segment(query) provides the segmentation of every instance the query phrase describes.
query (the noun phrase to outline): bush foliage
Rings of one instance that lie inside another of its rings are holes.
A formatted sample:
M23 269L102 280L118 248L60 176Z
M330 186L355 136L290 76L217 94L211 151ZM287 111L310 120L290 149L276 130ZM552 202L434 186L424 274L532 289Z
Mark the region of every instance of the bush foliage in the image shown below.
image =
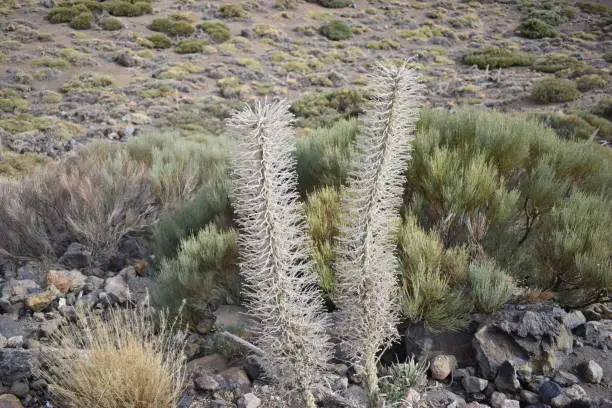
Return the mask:
M522 37L533 39L538 39L548 37L555 37L559 34L551 25L539 19L535 18L531 18L522 22L518 27L518 34Z
M536 102L545 103L554 103L571 101L577 99L580 95L576 85L573 81L561 78L546 78L536 82L533 87L532 92L532 97Z
M350 26L345 22L341 20L333 20L321 26L320 31L321 34L330 40L334 41L338 41L347 39L352 36L352 31Z
M492 69L497 68L504 68L514 66L527 66L531 65L533 61L533 57L520 52L496 47L485 47L485 48L473 51L463 56L463 62L469 65L477 65L479 68L484 69L488 67Z

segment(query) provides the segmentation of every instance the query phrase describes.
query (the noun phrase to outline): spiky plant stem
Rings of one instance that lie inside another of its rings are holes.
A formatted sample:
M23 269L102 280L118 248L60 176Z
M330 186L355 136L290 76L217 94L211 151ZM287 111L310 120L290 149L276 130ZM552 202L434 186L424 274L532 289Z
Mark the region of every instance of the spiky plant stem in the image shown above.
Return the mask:
M380 65L371 78L373 100L356 139L356 153L348 180L348 186L342 197L343 220L338 242L336 267L338 296L335 300L341 314L341 331L345 336L344 341L351 361L365 371L366 387L371 407L380 406L377 367L377 353L397 338L398 309L396 303L399 296L396 283L396 265L394 232L399 222L399 211L402 201L405 166L409 159L420 99L420 89L415 72L405 67L391 68Z
M263 352L260 361L266 373L284 387L299 392L308 408L316 407L312 391L322 380L322 374L331 356L331 349L326 330L328 323L323 307L323 300L316 283L316 277L310 272L311 264L305 252L308 246L304 215L298 199L294 154L295 136L290 124L293 119L285 102L269 104L260 102L233 115L228 122L228 130L233 134L235 141L233 159L234 205L238 223L241 229L239 244L241 251L241 272L244 277L248 311L256 323L253 329L257 345Z

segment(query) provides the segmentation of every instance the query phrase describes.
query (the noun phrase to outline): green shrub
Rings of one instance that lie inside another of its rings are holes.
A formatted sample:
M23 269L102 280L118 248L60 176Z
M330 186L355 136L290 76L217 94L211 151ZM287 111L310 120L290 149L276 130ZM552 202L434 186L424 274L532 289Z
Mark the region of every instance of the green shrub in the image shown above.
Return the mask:
M175 48L175 52L180 54L184 54L199 53L204 51L204 47L208 44L203 40L199 39L187 39L179 42Z
M576 78L576 85L579 90L583 92L599 88L603 88L608 84L608 79L600 75L594 74L586 75Z
M612 52L608 52L604 54L603 54L602 58L607 62L612 63Z
M239 4L224 4L220 5L216 12L216 16L220 18L233 19L238 19L245 18L249 17L249 13Z
M558 78L546 78L538 81L534 84L532 91L532 96L535 101L541 103L554 103L571 101L579 98L580 94L574 82L566 79Z
M154 48L161 49L166 49L171 47L172 43L171 39L164 34L162 33L156 33L146 38L152 43Z
M197 25L197 28L201 29L208 34L213 41L217 43L221 43L226 41L231 38L231 33L229 27L221 21L205 21Z
M344 89L339 89L325 93L316 93L308 94L294 101L289 110L298 117L298 126L315 128L329 124L341 118L346 118L353 117L363 112L363 107L366 100L366 96L361 90L346 88Z
M612 217L609 210L611 204L608 199L602 196L576 192L569 197L557 203L550 212L550 222L546 230L550 235L550 239L541 243L538 248L540 257L550 266L548 276L543 274L539 278L546 278L547 282L541 282L561 291L578 289L582 292L579 300L569 296L564 299L566 303L601 300L602 296L606 298L606 289L612 288L612 260L611 256L612 240Z
M599 116L590 113L584 112L579 112L580 117L590 124L594 129L592 135L597 131L597 136L604 140L612 141L612 122Z
M80 14L88 11L87 7L81 5L76 6L68 7L55 7L50 10L47 17L50 23L68 23L74 18Z
M44 67L56 69L61 70L66 70L72 67L71 66L70 62L63 58L57 58L49 57L45 56L40 58L31 60L30 64L35 67Z
M468 270L468 276L473 297L475 301L476 308L479 312L488 313L492 313L499 309L509 300L513 293L514 287L511 278L507 275L492 262L486 262L482 263L471 263Z
M533 69L540 72L553 73L564 70L572 69L580 65L580 62L576 59L567 55L563 54L554 53L550 53L536 59L533 64Z
M562 14L561 10L553 9L554 10L538 9L533 9L528 15L528 19L537 19L542 21L552 26L556 26L565 23L570 19L566 15Z
M185 21L173 19L167 17L155 18L147 27L151 30L164 33L170 35L176 36L183 35L192 35L195 31L195 27L191 24Z
M137 2L133 3L125 1L117 0L104 1L103 4L104 8L113 16L120 17L131 17L140 16L145 14L149 14L153 12L152 8L151 3L147 2Z
M559 136L565 139L580 139L585 140L590 138L595 132L596 128L578 115L570 114L550 113L536 115L542 121L545 126L548 126L555 130Z
M395 363L388 367L383 367L383 374L387 381L381 390L385 395L385 401L394 405L402 404L406 400L406 396L410 389L421 387L427 382L427 371L430 365L424 360L416 361L413 355L406 363Z
M329 39L329 40L336 41L344 40L350 38L352 35L352 31L349 25L343 21L339 20L333 20L321 26L320 31L321 34Z
M303 194L312 192L321 187L328 186L338 188L345 182L350 160L350 148L356 134L358 125L355 119L337 121L332 127L316 129L311 136L298 139L296 148L297 170L300 190Z
M163 259L154 278L155 284L152 295L154 304L169 309L174 312L178 311L184 298L186 302L182 312L189 322L196 324L210 307L216 303L220 302L225 304L238 302L240 298L240 284L239 275L236 269L236 262L238 257L237 234L234 230L221 231L217 227L210 225L200 230L197 234L182 241L176 257Z
M332 265L335 258L334 242L337 237L339 232L338 227L340 220L340 199L338 191L331 187L324 187L309 195L306 204L306 212L307 228L314 245L314 251L313 256L315 263L314 269L318 276L319 286L327 293L333 293L334 276L335 276Z
M548 37L556 37L558 34L556 30L550 25L538 19L533 18L523 21L518 27L518 32L521 37L529 38L534 39L538 39Z
M318 4L323 7L330 8L341 8L348 7L352 5L352 0L306 0L309 2Z
M400 228L399 235L399 255L401 267L400 282L401 294L400 305L403 315L414 322L423 320L426 326L436 328L458 329L464 326L473 307L468 294L461 288L461 284L465 279L465 271L467 267L467 253L463 251L445 250L438 236L433 232L426 232L418 226L416 218L411 215L407 214Z
M112 17L106 18L108 19L103 20L101 25L104 30L111 31L115 31L123 29L124 27L123 23L118 18Z
M479 68L484 69L488 67L492 69L499 68L504 68L514 66L527 66L532 64L534 58L529 55L516 51L495 47L485 47L485 48L473 51L463 56L463 63L470 65L477 65Z
M596 106L592 109L592 113L608 120L612 122L612 97L607 97L599 100Z
M75 17L70 21L69 26L74 29L81 30L90 29L92 26L93 15L89 12L85 12L87 13L82 13Z
M591 1L579 1L576 5L584 12L590 14L595 14L603 16L607 16L612 14L612 8L611 8L605 4L603 4Z
M223 179L204 184L194 198L160 219L153 231L153 243L152 248L156 259L171 258L175 256L180 242L194 235L208 224L214 224L221 228L231 225L232 215L229 198L229 183Z

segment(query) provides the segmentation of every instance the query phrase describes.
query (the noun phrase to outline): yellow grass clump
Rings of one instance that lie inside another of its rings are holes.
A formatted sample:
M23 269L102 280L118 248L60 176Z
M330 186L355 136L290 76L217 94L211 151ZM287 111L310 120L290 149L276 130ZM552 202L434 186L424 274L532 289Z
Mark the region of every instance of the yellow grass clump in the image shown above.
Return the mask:
M178 401L184 385L184 337L175 333L176 319L171 325L164 314L155 324L147 307L125 310L112 307L102 315L77 313L77 323L61 327L54 339L58 349L43 354L45 370L44 375L48 382L53 401L60 406L67 408L95 407L100 408L174 408Z

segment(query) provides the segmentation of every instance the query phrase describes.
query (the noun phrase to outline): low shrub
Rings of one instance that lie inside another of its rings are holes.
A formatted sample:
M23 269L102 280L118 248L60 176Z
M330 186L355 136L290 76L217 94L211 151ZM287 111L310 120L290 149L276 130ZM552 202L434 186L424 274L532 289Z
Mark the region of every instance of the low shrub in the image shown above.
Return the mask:
M57 58L49 57L45 56L40 58L34 59L30 61L30 65L37 67L44 67L56 69L61 70L66 70L72 67L71 66L70 62L63 58Z
M579 98L580 94L575 83L569 80L560 78L546 78L535 82L535 83L532 89L532 97L536 102L543 103L555 103L572 101Z
M330 40L334 41L338 41L347 39L352 36L352 32L351 28L348 24L343 21L339 20L333 20L321 26L320 31L321 34Z
M235 303L240 300L240 281L236 266L238 254L237 240L237 232L233 230L220 231L217 227L211 225L200 230L197 234L182 241L176 257L163 259L155 276L155 288L153 292L153 300L156 305L167 308L174 312L178 312L186 299L182 313L190 322L197 324L202 317L216 302Z
M579 1L576 5L584 12L590 14L594 14L604 16L612 15L612 8L605 4L599 3L592 1Z
M140 16L146 14L151 14L153 11L152 6L150 2L131 2L119 0L112 0L103 2L103 6L106 11L113 16L120 17L133 17Z
M550 25L536 18L532 18L524 21L518 26L518 34L522 37L533 39L538 39L548 37L556 37L558 34L556 30Z
M553 129L561 138L568 139L578 139L587 140L595 133L596 128L587 121L578 115L572 114L550 113L545 113L536 115L537 118L542 121L544 125Z
M47 15L47 18L49 22L54 24L59 23L68 23L74 18L83 13L88 11L87 7L83 5L76 5L78 6L66 7L55 7L51 9Z
M101 24L101 25L104 30L111 31L115 31L120 30L124 28L124 24L122 23L120 19L114 17L110 17L105 19L104 19Z
M166 49L171 47L172 43L171 39L164 34L162 33L156 33L146 38L152 43L154 48L161 49Z
M159 32L174 36L185 35L192 35L195 31L195 27L188 22L180 20L176 20L168 17L155 18L147 27L151 30Z
M74 29L81 30L90 29L92 26L93 15L89 12L85 12L87 13L82 13L75 17L70 21L69 26Z
M205 21L197 25L197 27L207 33L214 42L219 43L225 42L231 38L231 33L229 27L221 21Z
M476 308L479 312L488 313L492 313L501 308L511 297L515 288L511 278L507 275L492 262L471 263L468 270L468 276L473 297L475 301Z
M606 97L599 100L595 107L592 108L592 113L608 120L612 122L612 97Z
M528 19L537 19L542 21L552 26L556 26L564 23L570 20L567 15L563 14L561 10L555 9L533 9L528 15Z
M586 75L576 78L576 85L579 90L583 92L589 91L594 89L603 88L607 85L608 81L606 77L600 75L594 74Z
M313 256L315 263L314 269L318 276L319 286L327 293L332 294L335 276L332 266L335 258L334 243L339 233L338 227L340 222L340 197L338 191L331 187L324 187L309 195L306 204L306 211L307 229L314 245L314 251Z
M229 182L222 177L221 179L203 185L193 199L183 204L160 219L153 229L152 249L156 259L174 258L182 240L190 238L207 225L213 224L221 228L229 227L232 223L232 211L229 198Z
M204 40L198 39L187 39L179 42L175 48L175 53L183 54L200 53L204 51L204 47L208 44Z
M413 356L404 363L396 363L383 369L384 377L386 381L381 391L385 394L385 400L392 404L401 404L406 400L406 396L410 389L421 387L427 382L427 371L429 368L429 363L424 360L417 360Z
M92 313L86 316L83 310L76 313L76 322L60 326L53 338L56 348L52 351L41 352L43 363L43 377L48 381L50 394L55 404L67 407L84 407L115 408L121 406L141 406L165 408L175 407L182 393L185 383L184 367L185 359L184 351L185 337L176 335L174 329L179 329L174 322L169 322L163 315L161 319L153 319L150 310L143 307L122 310L112 307L103 315Z
M342 8L351 6L354 2L351 0L306 0L309 2L318 4L323 7L330 8Z
M492 69L509 67L514 66L528 66L532 64L533 60L532 56L516 51L495 47L485 47L485 48L473 51L463 56L463 63L470 65L476 65L480 68L483 69L488 67Z
M216 12L216 16L220 18L233 19L237 19L248 18L249 14L241 5L237 4L224 4L220 5Z
M316 93L308 94L293 102L290 108L291 113L298 117L297 126L315 128L327 125L341 118L347 118L354 117L363 112L363 108L366 100L366 95L361 91L357 89L345 88L342 88L324 93Z
M350 148L356 134L358 126L355 119L337 121L334 125L328 128L320 128L314 131L312 135L298 139L296 150L297 168L299 187L303 195L313 192L321 187L331 187L340 188L345 182L350 162Z
M550 53L543 56L539 57L534 61L533 65L533 69L540 72L553 73L564 70L569 70L574 68L580 65L580 62L576 59L570 56L564 54L554 53Z

